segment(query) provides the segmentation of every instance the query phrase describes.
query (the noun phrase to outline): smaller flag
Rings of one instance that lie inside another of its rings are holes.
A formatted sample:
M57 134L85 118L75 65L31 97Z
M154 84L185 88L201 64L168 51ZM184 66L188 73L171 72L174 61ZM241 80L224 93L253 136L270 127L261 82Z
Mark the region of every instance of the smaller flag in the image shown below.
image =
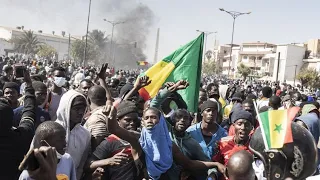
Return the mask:
M146 61L137 61L137 65L142 66L143 66L150 64Z
M265 136L264 138L266 149L273 149L282 148L284 144L290 143L294 141L293 140L291 126L292 121L295 117L299 110L299 107L292 107L292 108L285 110L273 110L264 112L259 114L260 124L262 135Z

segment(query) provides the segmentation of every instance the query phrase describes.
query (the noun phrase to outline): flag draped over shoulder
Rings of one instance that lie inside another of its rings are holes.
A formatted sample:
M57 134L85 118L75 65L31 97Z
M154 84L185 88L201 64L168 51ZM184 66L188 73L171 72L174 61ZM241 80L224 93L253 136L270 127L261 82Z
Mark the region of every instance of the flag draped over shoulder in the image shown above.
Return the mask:
M266 147L266 149L271 149L282 148L284 144L288 143L293 142L292 132L291 127L291 123L292 121L295 117L299 110L299 107L292 107L292 108L285 110L273 110L264 112L259 114L261 120L260 125L264 138L264 142Z
M157 63L150 68L145 72L140 75L141 76L146 75L152 80L151 84L139 90L139 94L146 100L154 97L165 82L176 82L180 80L185 80L189 82L189 86L187 89L178 91L181 96L188 106L188 110L192 112L197 112L199 91L201 74L202 62L202 56L204 35L203 32L199 37L178 49L170 55Z

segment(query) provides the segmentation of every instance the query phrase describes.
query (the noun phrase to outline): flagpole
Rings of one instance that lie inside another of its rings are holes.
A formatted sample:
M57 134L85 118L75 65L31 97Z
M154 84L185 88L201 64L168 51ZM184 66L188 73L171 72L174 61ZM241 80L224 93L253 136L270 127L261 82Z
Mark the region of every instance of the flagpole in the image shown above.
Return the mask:
M257 107L256 102L257 101L253 100L254 107L257 115L258 121L259 122L262 135L262 136L266 150L269 150L269 148L266 138L265 134L266 136L263 126L262 121L260 117L259 112Z

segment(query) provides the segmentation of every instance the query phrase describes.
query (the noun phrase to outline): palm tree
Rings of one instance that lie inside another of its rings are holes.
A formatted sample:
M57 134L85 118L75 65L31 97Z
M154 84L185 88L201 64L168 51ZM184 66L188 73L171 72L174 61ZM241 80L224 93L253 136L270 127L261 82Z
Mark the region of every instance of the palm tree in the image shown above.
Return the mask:
M33 55L37 52L39 48L42 43L38 40L36 35L32 32L34 31L28 30L30 31L24 31L24 32L21 37L17 38L12 40L14 44L14 50L20 53L29 54Z

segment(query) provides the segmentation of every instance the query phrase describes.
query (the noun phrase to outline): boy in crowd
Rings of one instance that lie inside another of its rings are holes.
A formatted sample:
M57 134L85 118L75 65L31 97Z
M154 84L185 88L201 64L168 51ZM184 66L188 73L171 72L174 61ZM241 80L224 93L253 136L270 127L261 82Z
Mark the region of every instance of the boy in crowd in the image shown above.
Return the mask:
M58 180L63 178L71 180L76 180L76 176L75 169L72 158L68 153L65 153L66 149L66 139L65 141L66 134L66 130L59 124L50 120L39 125L35 133L34 143L34 147L36 148L40 148L42 146L48 146L55 147L57 156L57 168L56 172ZM28 171L24 170L20 176L19 180L32 180L32 179L29 175Z

